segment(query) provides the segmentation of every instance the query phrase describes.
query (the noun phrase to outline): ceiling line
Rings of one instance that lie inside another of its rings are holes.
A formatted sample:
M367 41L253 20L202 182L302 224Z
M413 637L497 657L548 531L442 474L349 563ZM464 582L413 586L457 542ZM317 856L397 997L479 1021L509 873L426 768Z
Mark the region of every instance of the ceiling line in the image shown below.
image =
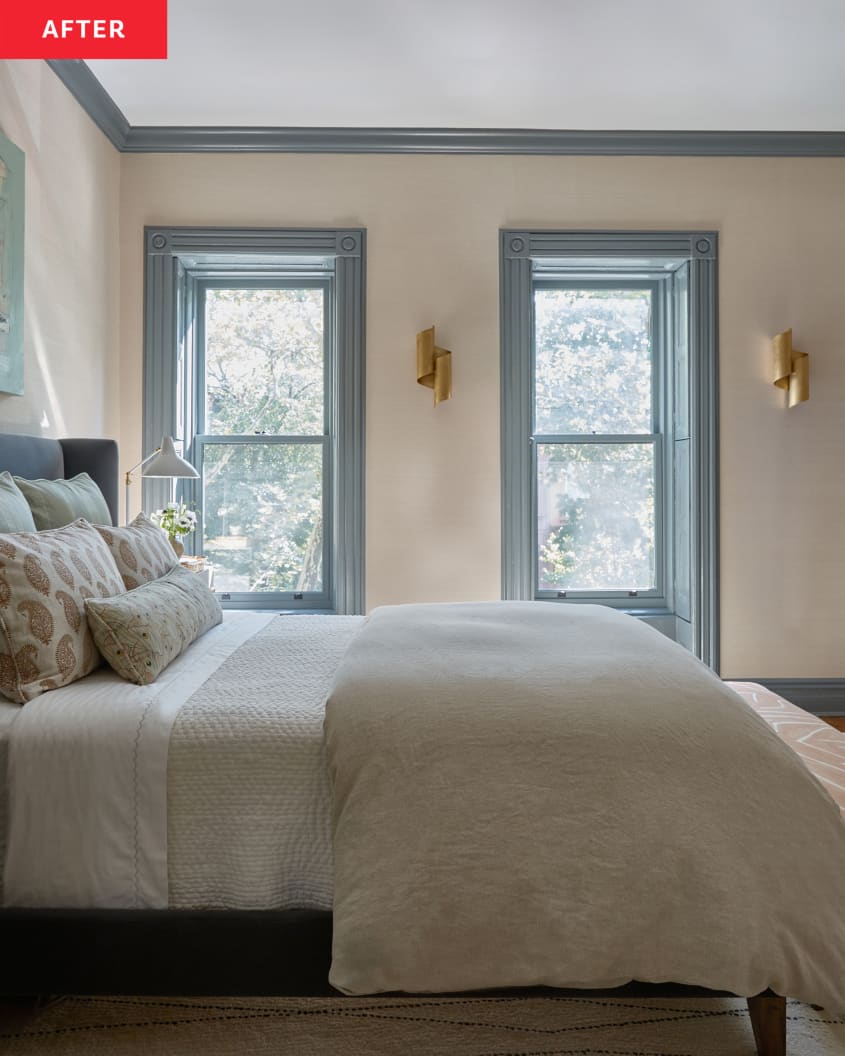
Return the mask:
M131 126L122 112L84 61L78 60L45 60L88 115L119 151L124 149Z
M638 156L845 157L845 131L762 131L485 129L281 127L228 126L132 126L84 61L47 60L48 64L96 124L119 151L127 153L359 153L382 154L485 154Z

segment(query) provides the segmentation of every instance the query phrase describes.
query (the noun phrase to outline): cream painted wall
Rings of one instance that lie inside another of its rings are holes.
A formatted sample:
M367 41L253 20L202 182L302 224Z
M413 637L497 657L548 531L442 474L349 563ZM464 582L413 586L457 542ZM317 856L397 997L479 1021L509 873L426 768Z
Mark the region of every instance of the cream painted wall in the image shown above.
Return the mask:
M500 584L498 314L497 232L500 227L601 228L711 228L720 231L722 673L727 676L845 677L845 531L845 278L841 261L845 235L845 160L222 155L124 155L121 187L121 443L125 459L140 457L144 224L367 227L367 603L497 598ZM788 412L768 378L770 336L791 324L797 346L811 354L812 402ZM414 333L434 322L440 343L454 350L454 400L434 410L430 392L414 384Z
M119 207L120 156L43 61L1 61L0 66L0 130L26 153L25 269L25 395L0 394L0 430L54 436L116 436L119 423L118 381Z

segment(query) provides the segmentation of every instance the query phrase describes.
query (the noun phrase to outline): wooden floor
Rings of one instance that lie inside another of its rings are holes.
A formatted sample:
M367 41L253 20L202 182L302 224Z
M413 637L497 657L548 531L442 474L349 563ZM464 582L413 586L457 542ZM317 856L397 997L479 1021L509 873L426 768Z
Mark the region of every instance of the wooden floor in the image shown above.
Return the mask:
M839 730L845 732L845 716L824 716L825 720Z

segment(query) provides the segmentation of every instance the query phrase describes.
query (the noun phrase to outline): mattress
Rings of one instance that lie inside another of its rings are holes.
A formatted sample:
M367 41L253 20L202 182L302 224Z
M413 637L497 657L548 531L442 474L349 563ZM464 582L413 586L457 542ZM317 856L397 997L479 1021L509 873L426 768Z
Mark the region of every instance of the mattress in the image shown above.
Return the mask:
M362 617L304 616L273 618L223 661L213 676L172 702L175 717L165 747L166 777L162 808L165 819L165 902L174 908L245 909L332 908L333 888L331 806L322 731L325 695L346 647L364 621ZM70 744L69 759L74 760L74 736L94 752L112 726L124 740L134 738L143 704L155 687L133 687L105 668L75 684L43 695L24 707L0 701L0 861L5 861L8 788L7 758L13 721L22 714L55 716ZM763 688L749 683L730 684L794 748L845 813L845 735ZM158 683L178 686L180 673L196 669L203 649L215 639L216 631L205 636L165 671ZM57 784L48 781L42 806L57 830L73 831ZM246 623L246 613L226 613L223 628ZM44 890L37 905L69 904ZM94 905L137 904L93 899L79 904ZM94 800L108 799L91 789Z

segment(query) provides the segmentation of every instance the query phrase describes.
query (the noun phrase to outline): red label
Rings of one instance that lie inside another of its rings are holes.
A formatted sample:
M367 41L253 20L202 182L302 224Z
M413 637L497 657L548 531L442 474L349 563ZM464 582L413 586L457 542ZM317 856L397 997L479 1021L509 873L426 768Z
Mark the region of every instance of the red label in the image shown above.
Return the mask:
M17 59L162 59L167 57L167 0L24 0L3 5L3 16L0 22L0 58Z

